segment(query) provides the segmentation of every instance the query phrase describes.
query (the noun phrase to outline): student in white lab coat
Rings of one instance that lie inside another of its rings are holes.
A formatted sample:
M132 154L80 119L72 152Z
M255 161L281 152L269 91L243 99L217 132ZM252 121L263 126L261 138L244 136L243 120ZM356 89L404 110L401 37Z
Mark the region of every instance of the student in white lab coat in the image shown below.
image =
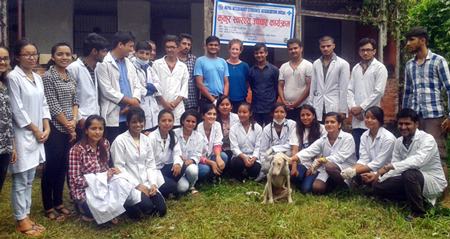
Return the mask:
M315 108L308 104L301 106L299 119L296 123L296 127L295 132L292 133L289 143L292 147L292 155L296 155L300 151L306 149L316 141L327 134L324 126L317 121ZM319 168L317 173L307 176L306 175L307 170L311 165L311 160L304 160L300 163L297 161L293 161L291 168L291 180L293 184L299 187L302 192L311 193L313 190L313 184L320 172L326 171L324 167ZM320 153L311 159L319 158L321 154Z
M32 184L35 177L36 167L41 163L45 161L45 155L44 142L46 142L50 133L50 128L49 121L51 117L45 96L43 83L41 77L32 71L36 65L39 54L37 48L33 42L25 38L16 42L14 49L14 70L8 74L9 94L11 101L17 156L17 162L10 166L9 170L12 175L11 198L11 202L14 214L14 219L18 221L17 231L21 232L26 235L39 236L45 228L41 225L34 222L30 218ZM56 212L55 219L62 219L66 216L60 214Z
M424 202L425 198L434 205L438 196L442 193L447 185L447 183L442 166L437 144L432 135L418 129L420 117L414 110L408 108L404 108L397 114L398 130L402 136L396 139L391 163L381 168L377 172L377 176L373 173L366 173L361 175L363 181L368 183L373 181L372 186L375 193L382 198L386 198L395 201L408 201L412 214L406 217L405 220L412 221L416 217L424 217L426 213Z
M364 117L365 124L368 130L363 133L361 137L360 148L360 158L354 166L345 169L341 172L341 176L345 179L350 179L361 174L373 171L377 171L384 166L390 163L396 139L394 135L383 127L384 121L384 112L379 106L371 106L365 113L365 119ZM362 184L360 177L356 177L357 181L354 186Z
M140 108L137 107L128 109L126 120L129 130L119 135L113 143L111 149L111 157L115 165L126 177L130 179L137 189L143 193L147 198L141 197L142 206L141 211L145 213L154 214L159 214L162 218L166 213L166 207L164 199L158 189L162 184L158 178L162 177L160 172L156 169L156 164L150 140L147 136L141 133L145 124L145 112ZM132 217L136 217L140 213L131 207L125 207L128 214Z
M243 177L242 173L245 168L249 177L255 178L259 175L261 168L260 151L261 143L262 127L258 124L257 124L253 118L253 113L251 105L246 102L242 102L239 107L238 114L240 121L231 128L230 133L230 142L233 153L233 157L230 164L232 175L237 181L242 181L244 177Z
M223 137L222 151L226 153L229 159L231 159L233 153L232 152L230 146L229 134L230 130L235 124L239 123L239 118L236 113L231 112L233 108L232 102L230 97L226 95L222 95L217 100L217 120L221 125ZM230 163L230 161L227 162Z
M203 136L197 131L197 125L201 118L199 113L195 110L191 109L184 112L181 117L180 120L182 127L174 130L174 132L179 142L182 153L182 158L186 167L186 171L184 176L179 179L178 184L178 192L184 192L188 191L194 196L198 196L199 192L195 189L194 185L198 179L198 164L200 163L200 159L202 155L204 144L203 140Z
M203 142L204 146L202 156L200 160L199 169L199 179L205 179L209 177L212 177L221 175L225 169L228 159L226 152L222 152L223 136L221 128L220 123L216 121L217 115L217 111L213 104L206 104L201 110L203 121L198 126L198 132L202 134L203 138Z
M186 165L183 161L180 143L172 129L174 124L174 116L171 111L163 109L158 115L158 128L149 135L150 143L152 150L153 157L156 163L156 169L161 171L163 179L163 184L158 187L163 196L169 199L173 199L178 195L177 184L180 179L185 173L186 169Z
M260 155L260 159L262 163L262 168L261 173L255 181L259 181L263 179L268 172L270 168L270 161L271 157L279 152L285 153L289 158L291 155L291 147L289 143L289 139L295 130L295 121L286 118L287 114L286 104L278 102L273 104L270 111L270 114L273 119L271 123L266 125L263 130L261 144ZM268 161L265 160L266 153L267 155Z
M177 58L180 44L180 40L177 36L171 35L167 35L164 39L166 54L163 58L154 61L153 68L156 72L161 82L162 88L160 94L158 94L157 98L160 104L160 110L165 109L171 111L174 115L174 126L180 126L180 118L185 110L183 99L188 99L188 82L190 76L186 65Z
M343 120L338 112L330 112L326 114L325 121L325 128L327 132L327 135L320 138L307 148L302 150L292 157L292 161L298 161L303 164L313 161L311 165L306 172L306 176L314 175L323 164L325 166L325 170L320 172L313 184L313 193L317 194L325 192L327 186L343 188L348 188L348 184L342 177L340 174L342 169L352 166L356 163L355 144L352 135L341 130ZM322 157L314 159L318 154L322 154Z
M136 68L136 72L139 80L143 87L147 88L147 94L141 99L140 106L144 111L146 117L144 130L146 135L151 131L157 128L158 122L157 116L160 110L156 98L156 96L161 94L162 89L161 87L161 83L156 73L153 69L149 64L149 60L151 55L152 50L152 46L145 41L137 43L135 47L135 56L132 61Z

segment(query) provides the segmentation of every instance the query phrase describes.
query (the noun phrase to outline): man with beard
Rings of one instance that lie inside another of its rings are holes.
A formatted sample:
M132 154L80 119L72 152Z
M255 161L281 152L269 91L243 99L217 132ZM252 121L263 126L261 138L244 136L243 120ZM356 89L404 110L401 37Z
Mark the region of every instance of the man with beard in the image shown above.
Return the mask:
M404 91L403 108L411 108L419 113L420 119L419 125L420 129L432 135L435 139L438 146L440 158L447 181L448 183L448 172L446 162L447 155L445 137L445 133L450 132L450 119L445 117L445 112L442 99L441 90L444 86L450 99L450 76L448 64L445 58L428 50L427 45L429 38L427 30L422 27L414 27L408 31L406 35L408 51L416 54L405 66L405 84ZM450 207L449 190L447 186L443 193L443 197L444 207Z
M178 58L181 62L185 63L188 69L189 74L188 89L188 98L183 100L184 102L184 106L186 110L191 109L197 110L198 102L198 90L196 85L196 81L194 75L194 69L195 63L197 58L193 55L190 52L192 44L192 36L185 33L179 34L180 41L180 45L178 53Z
M90 33L83 43L83 57L79 57L77 61L72 62L67 68L74 76L77 84L76 87L77 96L79 100L79 108L78 110L80 119L78 121L76 132L78 142L84 134L82 131L84 128L85 119L91 115L100 115L100 110L98 98L98 83L94 71L98 62L103 62L104 57L108 54L107 49L109 45L108 41L101 36L95 33Z

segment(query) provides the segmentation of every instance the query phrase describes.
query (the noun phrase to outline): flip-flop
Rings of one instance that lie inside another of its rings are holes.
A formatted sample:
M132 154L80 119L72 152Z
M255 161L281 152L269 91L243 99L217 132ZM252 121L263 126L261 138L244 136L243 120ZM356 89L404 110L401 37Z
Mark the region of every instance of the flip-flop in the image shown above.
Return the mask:
M193 187L191 188L190 189L190 194L191 192L192 196L196 196L194 197L199 196L199 192Z
M55 208L57 207L53 208L60 213L66 216L75 215L75 212L69 209L63 205L61 208ZM67 214L63 211L66 210L68 213Z
M408 215L404 217L404 220L408 222L412 222L411 223L416 221L416 218L410 215Z
M65 215L60 213L57 211L53 209L53 210L49 212L45 212L44 210L44 216L48 218L53 220L60 221L64 219L65 219ZM50 215L53 215L53 217L50 217Z
M31 226L33 227L37 230L41 232L45 230L45 227L43 225L36 223L35 223Z
M19 232L27 236L39 236L41 235L41 231L37 230L35 227L31 227L31 228L24 230L21 231L17 230Z

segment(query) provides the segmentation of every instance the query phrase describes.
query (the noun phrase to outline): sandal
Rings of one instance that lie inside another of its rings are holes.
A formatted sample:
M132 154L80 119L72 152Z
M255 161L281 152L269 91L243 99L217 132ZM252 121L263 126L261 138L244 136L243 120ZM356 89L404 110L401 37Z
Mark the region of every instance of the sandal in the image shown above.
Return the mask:
M65 217L65 215L60 213L57 211L53 209L51 210L53 211L48 212L44 212L44 216L50 219L58 221L63 220Z
M36 223L35 223L31 226L33 227L37 230L41 232L42 232L46 229L45 228L43 225Z
M113 225L117 225L119 223L119 219L117 218L115 218L110 221Z
M41 231L37 230L35 227L31 227L31 228L25 230L19 231L19 230L17 231L27 236L39 236L41 235Z
M188 190L190 190L191 195L196 197L199 196L199 192L194 188L196 187L192 187Z
M88 222L89 223L94 221L96 219L88 217L84 215L81 216L81 217L83 221Z
M60 208L56 208L56 206L54 209L59 212L59 213L67 216L74 215L75 213L76 212L72 211L64 206L63 204Z

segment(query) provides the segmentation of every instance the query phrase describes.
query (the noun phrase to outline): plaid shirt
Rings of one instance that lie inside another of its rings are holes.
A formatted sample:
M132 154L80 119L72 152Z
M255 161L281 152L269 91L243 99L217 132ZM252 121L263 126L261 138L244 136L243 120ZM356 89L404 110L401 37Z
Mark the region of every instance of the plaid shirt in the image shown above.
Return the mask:
M186 61L181 61L183 60L179 59L181 62L185 63L188 69L189 75L190 77L188 83L188 97L187 99L183 99L185 108L188 108L197 107L198 105L199 94L198 89L196 85L196 80L194 74L194 69L195 63L197 59L195 56L189 53L187 58Z
M100 148L98 147L96 152L94 152L89 144L86 144L84 147L79 144L77 144L71 148L69 155L69 169L68 173L69 179L69 187L72 199L79 202L86 198L86 194L84 189L88 186L84 176L85 174L96 173L101 173L109 170L108 162L104 163L105 164L100 163ZM107 154L107 158L109 159L110 150L110 146L109 141L105 139L104 143Z
M44 73L42 77L44 88L45 96L47 100L49 107L50 113L52 117L51 121L54 126L63 133L69 134L65 127L56 120L55 116L59 115L62 112L68 121L74 120L73 106L79 105L79 101L76 94L76 82L72 73L66 70L67 76L67 80L63 79L56 70L55 71L53 65L49 70Z
M94 65L94 69L93 69L85 62L84 58L80 58L82 62L88 70L91 76L91 80L94 81L95 79L95 68L96 64Z
M436 118L444 116L445 113L441 95L441 89L445 86L450 102L450 75L447 61L443 57L428 50L428 54L424 62L420 66L417 61L417 56L408 61L405 67L405 87L403 103L403 108L410 108L423 115L423 118Z

